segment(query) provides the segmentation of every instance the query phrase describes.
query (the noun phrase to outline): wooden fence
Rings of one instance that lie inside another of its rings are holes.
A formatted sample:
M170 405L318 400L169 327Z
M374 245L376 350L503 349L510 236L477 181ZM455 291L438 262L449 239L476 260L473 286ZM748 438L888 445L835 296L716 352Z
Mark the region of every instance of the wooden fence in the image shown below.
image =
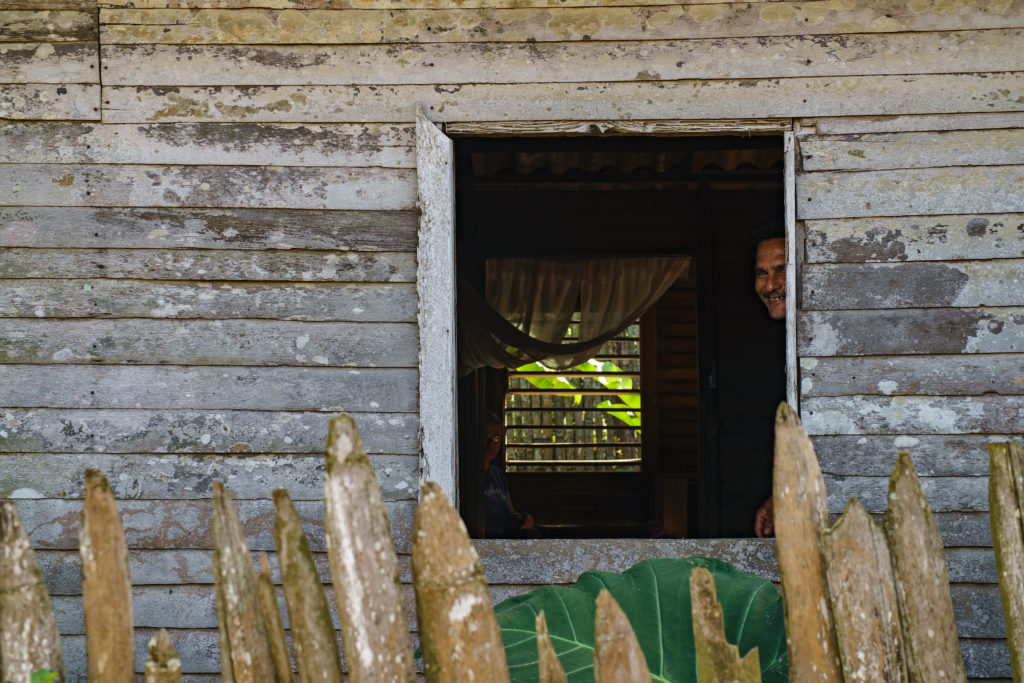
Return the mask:
M880 527L854 498L837 524L830 527L824 485L815 453L794 412L783 404L777 416L774 488L777 540L792 681L964 681L941 540L909 455L900 453L889 489L889 509ZM326 452L325 517L329 560L346 658L341 658L324 591L307 540L286 490L272 493L278 517L274 528L294 652L293 666L265 556L257 573L235 507L222 484L216 482L213 495L214 569L223 680L244 682L293 680L340 682L345 669L351 681L413 681L417 675L401 593L397 559L380 490L353 420L345 415L331 421ZM412 567L425 674L428 681L509 680L504 649L481 564L457 512L435 484L424 483L414 521ZM133 680L131 594L127 549L113 496L103 475L92 469L87 474L80 532L89 679L116 683ZM33 670L48 669L64 678L60 641L43 578L12 501L0 504L0 681L27 682ZM1015 680L1021 680L1024 642L1024 447L997 443L990 448L992 526ZM711 574L696 567L690 580L698 681L760 682L757 649L743 655L725 639L723 618ZM650 681L646 661L625 614L605 590L596 601L594 672L596 683ZM144 677L149 683L181 681L182 665L166 632L162 631L150 642ZM537 618L539 681L549 683L568 680L552 647L543 612Z

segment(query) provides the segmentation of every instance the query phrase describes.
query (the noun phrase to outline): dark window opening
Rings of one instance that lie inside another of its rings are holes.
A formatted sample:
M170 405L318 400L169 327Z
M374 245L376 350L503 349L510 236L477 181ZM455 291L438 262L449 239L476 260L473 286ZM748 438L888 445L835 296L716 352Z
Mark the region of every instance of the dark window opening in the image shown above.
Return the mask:
M540 537L752 537L754 512L770 493L773 411L785 394L785 324L770 319L753 291L753 227L783 212L783 154L781 137L712 136L680 138L456 138L456 276L484 293L487 259L611 257L671 255L690 256L691 266L631 327L603 345L589 364L554 372L535 366L476 370L458 379L459 506L472 535L483 536L484 447L488 420L504 423L504 449L494 464L504 468L515 510L532 515Z

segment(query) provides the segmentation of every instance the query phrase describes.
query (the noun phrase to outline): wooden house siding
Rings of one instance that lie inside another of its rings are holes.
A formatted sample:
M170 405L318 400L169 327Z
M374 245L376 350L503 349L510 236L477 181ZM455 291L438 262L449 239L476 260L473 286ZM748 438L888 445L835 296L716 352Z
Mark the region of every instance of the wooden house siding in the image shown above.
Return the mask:
M217 637L209 553L211 480L222 479L236 494L253 549L273 550L271 488L289 487L326 577L320 482L327 415L340 409L355 414L388 502L399 552L406 555L420 469L417 305L416 102L438 123L562 122L563 129L626 119L654 132L661 120L708 120L773 119L797 132L798 344L801 414L817 445L835 514L856 494L873 513L883 511L886 481L898 449L911 450L944 535L968 676L1010 677L987 516L985 441L1024 431L1024 1L867 0L725 3L702 0L123 0L0 0L0 495L16 495L55 598L70 671L85 672L76 546L84 467L102 467L120 499L131 551L139 654L154 628L168 625L191 681L218 678ZM764 541L489 541L478 544L497 597L550 581L567 582L588 568L624 569L646 555L715 554L772 577L773 545Z

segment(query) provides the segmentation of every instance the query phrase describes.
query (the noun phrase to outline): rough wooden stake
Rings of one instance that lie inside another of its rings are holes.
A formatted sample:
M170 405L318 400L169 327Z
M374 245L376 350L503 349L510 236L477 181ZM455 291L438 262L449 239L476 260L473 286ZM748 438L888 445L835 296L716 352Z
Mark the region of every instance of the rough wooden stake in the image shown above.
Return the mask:
M542 610L536 617L535 626L538 653L539 683L567 683L567 677L563 668L551 643L544 613Z
M0 502L0 681L27 682L32 672L44 668L57 673L59 681L64 679L63 655L58 629L42 575L28 536L20 520L15 504L8 499Z
M149 657L145 664L145 683L181 683L181 662L166 630L162 628L150 641L148 645Z
M329 559L350 679L353 683L414 681L415 676L408 622L403 606L398 566L389 523L379 486L353 419L345 414L330 421L326 455L327 471L325 482L325 524Z
M908 680L903 649L897 598L891 560L884 532L868 514L857 498L853 498L836 526L822 534L830 596L845 681L878 681L897 682Z
M499 682L510 680L499 627L494 612L481 563L460 517L437 484L426 482L421 485L420 503L415 513L413 531L412 566L425 672L428 681L445 683L472 680Z
M223 625L221 648L222 671L226 668L223 660L228 660L229 674L238 683L278 681L270 653L270 647L256 589L256 574L250 555L244 532L233 504L226 492L223 483L215 480L213 494L213 523L215 580L219 623Z
M783 591L790 678L795 683L841 680L841 667L829 600L820 535L828 526L828 512L825 486L814 450L795 412L785 402L779 406L776 421L773 491L776 543Z
M85 498L82 511L79 541L82 564L82 598L84 611L89 680L130 683L134 678L134 644L131 588L127 547L116 503L106 478L98 470L88 469L85 476Z
M278 681L291 681L293 677L289 652L280 612L277 603L276 596L266 552L260 552L260 572L257 578L257 589L260 606L267 632L271 655Z
M602 589L597 598L594 639L595 643L594 662L594 675L595 683L648 683L651 679L647 663L628 618L608 590Z
M888 507L885 517L885 529L892 558L909 681L924 683L939 681L966 681L955 624L942 541L935 521L909 455L901 451L889 484Z
M1024 447L1019 443L993 443L988 446L990 461L989 501L990 521L1013 677L1015 681L1024 680L1024 509L1024 481Z
M326 598L307 538L288 493L286 489L275 489L273 495L277 516L273 533L277 549L300 681L307 682L341 683L343 677L335 632Z
M740 683L761 683L761 675L758 650L754 648L741 658L737 647L726 640L722 607L718 600L713 577L710 572L701 567L694 567L690 577L690 590L698 683L717 683L721 681Z

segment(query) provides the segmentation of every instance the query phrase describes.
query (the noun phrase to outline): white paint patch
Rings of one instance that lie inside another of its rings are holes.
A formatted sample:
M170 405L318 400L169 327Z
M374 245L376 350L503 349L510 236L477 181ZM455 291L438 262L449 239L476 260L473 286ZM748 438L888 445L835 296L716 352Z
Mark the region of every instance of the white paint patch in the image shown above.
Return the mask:
M308 343L311 338L307 335L301 335L295 339L295 344L298 349L303 349Z
M211 439L211 435L208 433L203 433L200 438L200 442L204 445L206 445L210 443Z
M40 499L45 498L43 494L31 488L20 488L13 491L9 494L9 498L14 499Z
M360 307L355 307L352 309L352 313L357 314L362 314L365 310Z
M44 308L41 306L37 306L34 310L34 315L37 317L42 317L46 316Z
M866 437L862 437L857 441L858 445L864 445L868 442Z
M51 56L56 52L52 44L47 43L39 46L34 53L34 57L37 59L45 59Z
M880 392L885 395L890 395L894 393L898 388L898 383L894 381L890 380L883 380L878 382L877 387Z
M180 305L167 302L162 299L158 299L157 303L159 307L151 311L151 316L158 318L165 318L175 316L184 311L191 310L193 306L189 305Z
M824 356L835 356L839 346L839 337L835 330L830 324L814 321L812 327L810 335L811 339L808 350L811 355Z
M471 613L474 606L482 604L482 600L479 596L472 594L461 596L456 600L450 609L449 614L450 621L456 622L465 620Z
M813 381L809 378L803 378L801 381L801 394L806 395L810 393L813 387Z
M907 436L898 436L894 441L895 447L902 449L909 448L917 445L921 442L918 438Z
M317 355L312 358L312 362L322 365L327 365L329 362L327 358L321 355Z
M819 363L817 358L808 357L804 357L800 359L800 365L802 369L811 370L817 367Z
M72 349L66 347L52 354L52 360L58 362L62 362L72 357L74 353Z

